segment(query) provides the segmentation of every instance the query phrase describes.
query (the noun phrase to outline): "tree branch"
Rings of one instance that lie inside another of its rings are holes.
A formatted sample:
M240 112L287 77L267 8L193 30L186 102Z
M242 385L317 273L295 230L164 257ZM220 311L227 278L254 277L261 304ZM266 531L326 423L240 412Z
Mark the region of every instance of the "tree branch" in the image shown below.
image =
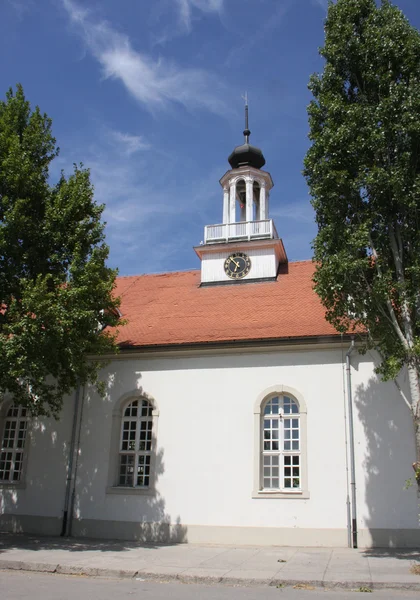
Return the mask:
M388 228L389 235L392 254L393 255L397 278L398 283L401 285L401 310L406 342L409 350L412 350L414 341L413 338L413 331L410 312L407 300L405 286L405 280L402 257L399 251L395 232L394 225L390 224Z
M398 390L403 400L410 410L411 413L414 414L414 407L409 401L401 388L401 387L396 379L393 379L394 383Z
M401 329L393 307L391 301L387 295L386 303L393 327L398 337L406 350L408 350L409 346L407 341L402 330ZM381 269L379 265L378 255L375 247L372 241L371 236L369 236L369 239L375 261L375 265L380 279L383 277Z

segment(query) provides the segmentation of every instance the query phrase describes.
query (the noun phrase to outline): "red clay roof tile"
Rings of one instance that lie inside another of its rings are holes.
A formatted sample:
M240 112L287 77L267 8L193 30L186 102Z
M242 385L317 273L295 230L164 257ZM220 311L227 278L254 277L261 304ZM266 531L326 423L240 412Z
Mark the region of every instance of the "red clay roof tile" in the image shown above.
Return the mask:
M116 293L122 300L120 308L124 318L128 319L128 324L120 328L118 340L121 346L153 346L294 338L333 335L338 333L325 319L325 311L313 289L312 278L315 267L311 261L289 263L287 272L280 274L275 282L248 283L200 287L200 271L194 271L123 277L117 279Z

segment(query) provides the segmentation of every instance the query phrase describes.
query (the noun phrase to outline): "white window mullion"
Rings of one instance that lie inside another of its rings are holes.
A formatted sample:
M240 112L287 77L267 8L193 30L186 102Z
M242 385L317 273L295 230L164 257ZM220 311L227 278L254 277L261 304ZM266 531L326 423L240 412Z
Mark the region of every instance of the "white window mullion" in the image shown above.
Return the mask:
M142 403L140 401L139 404L136 425L136 430L135 453L135 462L134 460L135 468L135 476L133 480L133 487L137 487L138 478L139 456L140 442L141 420Z
M10 477L10 481L13 482L14 480L15 467L15 463L16 457L15 451L13 448L12 455L11 466Z
M280 436L281 440L279 448L280 448L279 466L280 470L280 489L283 490L284 488L284 416L282 416L281 421L281 425L280 429L281 431Z

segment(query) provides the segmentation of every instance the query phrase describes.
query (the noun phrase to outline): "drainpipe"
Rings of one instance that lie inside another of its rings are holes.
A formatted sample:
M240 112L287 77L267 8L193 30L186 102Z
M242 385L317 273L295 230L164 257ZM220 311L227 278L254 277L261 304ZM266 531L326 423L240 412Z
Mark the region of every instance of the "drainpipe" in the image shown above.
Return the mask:
M80 410L80 417L78 423L78 430L77 441L75 445L76 457L76 461L74 469L74 475L72 479L72 488L70 498L71 498L69 515L68 526L68 536L71 537L72 535L72 530L74 514L74 510L76 494L76 484L80 451L81 438L83 417L85 394L85 386L83 386L82 391Z
M75 391L75 398L73 420L69 454L67 470L67 475L64 506L63 513L61 536L65 536L67 532L68 517L73 475L73 467L75 448L77 423L80 399L80 385L78 385Z
M344 429L345 447L345 458L346 480L346 503L347 525L347 544L349 548L352 548L352 526L351 513L350 490L349 460L348 426L347 407L346 374L344 354L344 350L342 350L342 361L343 365L342 372L343 398ZM344 337L342 333L340 337Z
M346 354L346 367L347 389L348 411L349 438L350 458L350 478L351 500L352 537L352 542L353 548L358 548L357 537L357 516L356 493L355 462L354 439L353 410L353 406L351 382L351 369L350 356L355 347L355 343L353 339L349 348Z

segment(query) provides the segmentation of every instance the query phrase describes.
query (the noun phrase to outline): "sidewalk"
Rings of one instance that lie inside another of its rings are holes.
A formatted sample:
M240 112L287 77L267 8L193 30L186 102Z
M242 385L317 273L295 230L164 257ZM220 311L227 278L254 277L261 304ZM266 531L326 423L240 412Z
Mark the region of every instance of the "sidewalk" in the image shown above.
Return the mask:
M93 576L136 578L145 580L164 581L175 580L186 583L197 583L254 586L287 586L296 585L332 588L337 587L355 589L362 587L373 589L386 588L420 590L420 575L409 573L412 565L420 565L420 550L355 550L343 548L244 547L182 544L169 546L161 545L145 545L133 542L58 538L7 534L1 533L0 538L0 569L9 569Z

